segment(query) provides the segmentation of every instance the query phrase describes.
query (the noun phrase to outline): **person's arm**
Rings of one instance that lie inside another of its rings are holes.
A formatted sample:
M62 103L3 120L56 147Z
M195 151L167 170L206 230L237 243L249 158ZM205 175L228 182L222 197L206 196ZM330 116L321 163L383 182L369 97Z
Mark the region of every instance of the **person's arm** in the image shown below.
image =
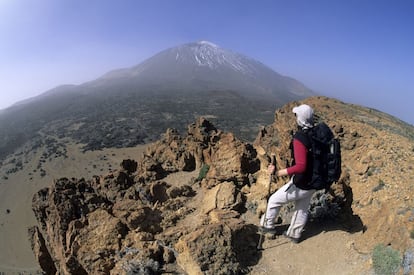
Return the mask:
M275 176L288 176L295 174L304 173L306 169L307 161L307 149L305 145L303 143L296 139L294 139L293 142L295 165L287 168L281 169L276 171ZM268 170L269 174L273 174L275 169L274 165L270 164L268 168Z

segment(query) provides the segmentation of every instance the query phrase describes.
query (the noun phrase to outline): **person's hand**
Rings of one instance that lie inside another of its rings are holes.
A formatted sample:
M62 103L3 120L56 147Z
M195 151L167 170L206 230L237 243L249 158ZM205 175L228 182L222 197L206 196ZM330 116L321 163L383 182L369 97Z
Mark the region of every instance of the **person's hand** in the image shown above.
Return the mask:
M275 165L271 164L269 164L268 169L268 173L271 175L273 175L275 171Z

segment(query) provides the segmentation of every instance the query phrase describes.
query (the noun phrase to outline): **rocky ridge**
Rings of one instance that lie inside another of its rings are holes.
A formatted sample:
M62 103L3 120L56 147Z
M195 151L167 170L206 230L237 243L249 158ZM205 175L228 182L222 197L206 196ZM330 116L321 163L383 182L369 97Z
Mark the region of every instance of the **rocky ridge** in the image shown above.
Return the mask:
M315 108L317 117L329 125L341 142L342 152L342 175L339 183L343 182L345 186L350 187L348 196L345 201L352 209L352 214L357 216L363 223L365 233L355 241L356 249L364 253L369 253L375 244L380 243L391 245L402 252L409 249L414 228L413 188L414 175L413 171L414 149L414 132L413 127L376 110L349 104L323 97L314 97L303 101ZM278 163L283 166L288 158L288 144L290 132L294 130L294 118L289 114L297 102L293 102L286 105L275 113L274 123L264 128L258 136L255 142L255 147L266 152L274 152L278 158ZM335 193L338 186L333 187Z
M33 207L39 226L30 229L33 249L41 267L48 274L60 273L65 274L159 274L163 273L194 274L233 274L248 273L260 259L262 253L255 248L258 242L257 223L266 203L268 178L266 174L269 156L275 153L279 167L284 167L290 158L288 147L292 132L296 125L290 109L299 102L293 102L276 111L274 123L263 128L252 145L239 140L231 133L220 131L202 117L189 126L184 136L169 128L160 140L149 146L141 161L124 160L119 170L91 179L60 178L47 188L41 190L33 197ZM313 106L319 118L329 124L341 141L343 153L343 172L341 178L329 194L316 194L311 205L312 222L329 219L346 232L365 232L357 236L352 245L359 253L368 253L376 243L388 244L402 252L414 250L410 234L413 230L414 209L412 191L414 150L413 143L414 132L412 128L376 111L321 97L315 97L303 101ZM290 206L280 213L282 225L289 222ZM272 192L280 187L287 179L279 179L272 186ZM178 175L178 180L170 181L169 177Z

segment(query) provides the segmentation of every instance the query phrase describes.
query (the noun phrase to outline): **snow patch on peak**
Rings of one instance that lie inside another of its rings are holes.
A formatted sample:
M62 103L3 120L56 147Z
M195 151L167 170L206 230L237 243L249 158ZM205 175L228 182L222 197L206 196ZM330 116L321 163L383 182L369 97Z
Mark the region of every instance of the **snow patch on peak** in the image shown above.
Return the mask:
M219 68L224 69L226 68L241 72L241 73L254 75L256 71L255 67L248 59L241 55L228 50L224 49L213 43L205 40L201 40L199 41L185 44L173 49L175 61L178 62L183 62L187 64L193 64L200 67L203 67L215 70Z
M205 45L210 46L216 48L220 47L219 46L211 42L203 40L199 41L196 43L200 45Z

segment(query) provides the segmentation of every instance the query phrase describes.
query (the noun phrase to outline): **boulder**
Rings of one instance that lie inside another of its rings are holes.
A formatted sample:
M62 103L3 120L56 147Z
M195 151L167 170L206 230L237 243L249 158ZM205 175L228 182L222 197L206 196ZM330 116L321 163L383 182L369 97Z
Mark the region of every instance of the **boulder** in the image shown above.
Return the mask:
M180 267L188 274L240 274L249 261L243 261L240 259L245 259L250 257L250 260L256 258L246 251L252 251L256 254L255 240L256 232L251 230L249 226L245 224L242 220L234 218L230 218L217 223L209 224L189 234L184 236L176 243L175 247L178 253L177 262Z
M68 231L68 238L73 239L68 248L71 252L70 255L74 261L78 262L88 274L108 274L115 264L114 255L120 250L121 240L123 239L127 232L126 226L117 218L113 216L103 209L97 209L97 210L88 214L87 221L83 227L75 231ZM69 236L72 232L75 236Z

